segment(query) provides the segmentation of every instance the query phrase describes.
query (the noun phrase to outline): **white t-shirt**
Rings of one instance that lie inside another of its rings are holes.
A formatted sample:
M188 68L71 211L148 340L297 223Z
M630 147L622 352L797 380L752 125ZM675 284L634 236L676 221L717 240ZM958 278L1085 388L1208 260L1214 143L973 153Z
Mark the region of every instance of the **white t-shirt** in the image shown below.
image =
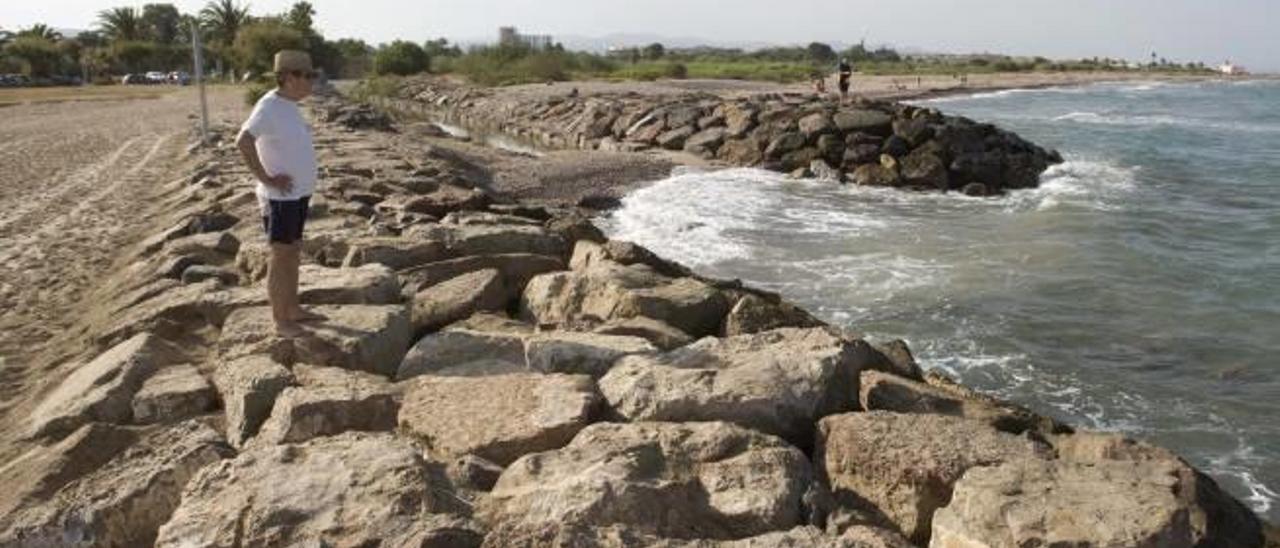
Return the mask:
M292 179L292 190L288 194L259 182L256 191L260 200L293 200L312 195L319 175L311 131L296 102L280 97L274 89L267 93L258 101L249 117L241 127L241 132L248 132L255 137L256 149L267 175L288 174Z

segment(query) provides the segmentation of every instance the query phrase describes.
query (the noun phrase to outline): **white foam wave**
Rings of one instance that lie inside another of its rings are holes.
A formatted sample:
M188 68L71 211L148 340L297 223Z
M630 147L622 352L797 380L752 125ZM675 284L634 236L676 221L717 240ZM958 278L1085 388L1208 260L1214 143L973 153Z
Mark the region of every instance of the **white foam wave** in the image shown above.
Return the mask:
M1156 90L1170 86L1171 84L1167 82L1155 81L1140 81L1122 85L1118 89L1118 91L1129 93L1137 93Z
M1230 123L1166 115L1141 115L1107 114L1085 111L1076 111L1054 117L1050 120L1058 122L1071 122L1085 124L1147 128L1160 127L1173 127L1194 129L1254 133L1280 133L1280 126L1272 125L1240 123Z
M831 287L846 287L857 288L862 298L857 301L865 305L893 301L905 293L944 284L946 275L951 266L934 260L889 252L865 252L853 254L844 254L792 262L790 266L810 279L821 280L822 284Z
M1015 191L1003 200L1005 210L1011 212L1031 210L1043 211L1065 206L1081 207L1103 211L1117 210L1124 207L1128 196L1137 188L1138 167L1123 167L1104 161L1075 158L1070 158L1065 162L1051 167L1041 176L1038 188Z
M692 266L700 266L747 256L750 250L734 235L733 231L753 229L761 215L774 209L774 197L767 191L768 185L775 184L767 172L748 169L734 169L708 173L684 170L667 179L633 192L622 200L623 207L613 212L603 223L618 238L633 241L647 247L661 250L664 255Z
M1023 94L1072 94L1083 93L1090 86L1072 85L1029 88L1014 88L991 91L985 91L968 94L958 94L919 100L910 102L915 104L934 103L943 103L959 101L996 99Z
M1253 470L1267 464L1266 460L1257 455L1253 447L1246 442L1244 436L1237 436L1237 449L1231 453L1221 454L1211 458L1207 467L1208 472L1216 476L1230 478L1240 483L1249 493L1243 500L1256 512L1263 514L1268 513L1280 499L1280 494L1257 478Z

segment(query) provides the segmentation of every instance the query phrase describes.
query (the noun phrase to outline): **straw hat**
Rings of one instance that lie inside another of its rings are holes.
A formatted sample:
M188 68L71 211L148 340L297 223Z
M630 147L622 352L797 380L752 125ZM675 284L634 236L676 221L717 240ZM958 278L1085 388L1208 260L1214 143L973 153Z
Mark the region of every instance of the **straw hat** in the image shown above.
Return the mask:
M275 54L273 72L278 75L287 73L292 71L311 72L313 69L310 55L306 52L295 50L282 50Z

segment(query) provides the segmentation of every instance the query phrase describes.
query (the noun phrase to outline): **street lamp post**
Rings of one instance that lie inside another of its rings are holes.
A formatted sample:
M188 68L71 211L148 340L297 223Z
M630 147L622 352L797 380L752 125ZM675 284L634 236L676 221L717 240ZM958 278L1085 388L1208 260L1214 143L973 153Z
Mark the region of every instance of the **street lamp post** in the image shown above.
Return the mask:
M193 48L194 76L199 90L200 108L201 112L200 119L200 136L202 145L209 145L208 126L208 112L205 85L203 75L203 67L204 63L202 41L198 24L192 23L191 27Z

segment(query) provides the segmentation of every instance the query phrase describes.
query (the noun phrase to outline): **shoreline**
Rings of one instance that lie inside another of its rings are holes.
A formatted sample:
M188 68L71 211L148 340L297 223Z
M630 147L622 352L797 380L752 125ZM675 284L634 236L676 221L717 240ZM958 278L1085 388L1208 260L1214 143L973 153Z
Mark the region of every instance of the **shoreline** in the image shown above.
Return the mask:
M267 256L245 170L229 140L236 123L218 124L221 145L186 156L178 177L150 187L159 210L143 217L97 281L101 291L78 305L60 350L75 358L39 365L4 416L9 466L0 469L10 489L0 501L0 533L33 542L92 531L103 544L176 546L200 535L234 534L236 542L306 543L341 530L337 543L398 545L425 538L459 539L458 546L549 545L548 537L583 546L604 545L621 533L641 547L669 540L822 546L862 533L897 548L958 534L958 523L986 523L985 504L949 504L970 497L1019 494L963 478L968 469L1041 472L1026 492L1065 491L1094 480L1088 470L1105 469L1149 498L1117 490L1107 502L1123 510L1172 518L1141 525L1193 542L1185 517L1194 511L1209 516L1194 537L1254 543L1257 517L1167 450L1114 435L1081 431L920 370L905 343L865 339L820 322L788 301L738 282L708 279L635 245L605 239L581 210L486 196L485 188L541 160L464 143L422 141L412 127L396 132L366 107L316 100L316 146L324 175L308 225L303 300L328 316L298 342L272 336L261 284ZM1091 500L1064 497L1063 506L1030 499L1024 503L1060 515L1101 513ZM655 524L650 508L680 508L683 522ZM926 478L938 491L904 491L902 478ZM882 511L884 520L860 521L858 512ZM167 406L164 421L147 422L157 405ZM128 513L140 499L148 504L144 518ZM930 528L933 512L958 516ZM605 515L572 512L584 504L607 511ZM284 490L262 478L290 477ZM280 515L296 526L281 534Z

